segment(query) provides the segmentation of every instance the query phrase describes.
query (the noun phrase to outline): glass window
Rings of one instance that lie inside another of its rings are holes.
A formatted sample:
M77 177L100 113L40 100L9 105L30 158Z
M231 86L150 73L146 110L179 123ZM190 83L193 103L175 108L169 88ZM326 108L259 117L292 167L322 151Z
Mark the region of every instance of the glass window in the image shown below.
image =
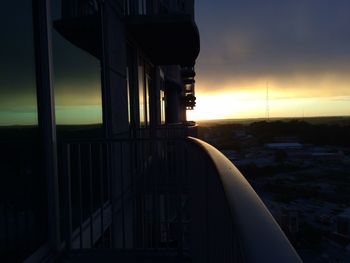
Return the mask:
M0 166L0 262L21 262L43 245L47 240L47 196L45 180L40 170L41 164L38 143L38 126L36 92L35 66L33 36L32 1L24 0L17 1L5 1L1 3L0 16L0 25L2 37L0 43Z

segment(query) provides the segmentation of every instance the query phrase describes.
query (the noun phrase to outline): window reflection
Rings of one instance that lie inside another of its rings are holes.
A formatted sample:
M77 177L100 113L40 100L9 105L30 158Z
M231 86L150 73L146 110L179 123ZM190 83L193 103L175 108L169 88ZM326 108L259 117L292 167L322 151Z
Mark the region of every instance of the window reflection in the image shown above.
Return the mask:
M98 59L82 49L72 44L70 40L61 35L57 30L53 29L53 50L54 72L54 82L56 106L56 121L58 125L73 125L102 124L101 78L100 61ZM53 21L65 21L61 16L61 9L62 1L58 0L52 0L52 11Z
M0 44L0 159L0 262L21 262L38 249L47 241L47 200L45 180L40 170L41 165L38 143L38 126L36 92L35 66L33 36L32 2L25 0L17 1L4 1L1 6L0 13L0 25L2 37Z

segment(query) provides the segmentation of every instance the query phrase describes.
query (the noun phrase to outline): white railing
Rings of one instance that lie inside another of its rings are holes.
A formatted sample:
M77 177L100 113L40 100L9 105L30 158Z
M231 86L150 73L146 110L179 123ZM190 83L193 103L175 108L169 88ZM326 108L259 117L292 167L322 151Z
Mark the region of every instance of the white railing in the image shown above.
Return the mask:
M193 152L191 161L189 183L192 194L189 199L193 202L191 208L192 232L195 236L193 246L193 255L196 262L252 262L256 263L265 262L301 262L300 258L264 204L244 177L234 165L220 152L212 146L198 139L189 138L190 145L189 152Z

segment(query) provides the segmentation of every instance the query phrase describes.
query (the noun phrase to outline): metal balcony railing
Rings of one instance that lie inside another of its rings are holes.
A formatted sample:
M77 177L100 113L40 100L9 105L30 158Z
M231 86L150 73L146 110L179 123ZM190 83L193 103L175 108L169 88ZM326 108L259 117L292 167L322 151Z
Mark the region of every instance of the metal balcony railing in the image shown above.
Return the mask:
M181 137L165 137L156 139L148 138L139 139L97 140L68 142L63 146L64 166L64 185L63 189L65 224L65 237L67 248L71 256L78 255L109 255L109 257L156 256L166 257L170 260L175 258L183 262L189 260L193 262L301 262L297 254L269 212L249 184L231 162L213 147L197 139Z
M187 174L183 157L187 155L184 139L178 138L170 139L137 139L129 140L125 139L104 141L83 141L64 144L64 187L63 191L65 222L65 238L68 250L72 252L87 251L92 248L108 249L116 251L126 251L130 250L147 251L161 250L167 252L169 256L185 256L189 248L188 217L188 193Z
M124 11L124 15L146 15L169 14L182 14L193 15L194 5L193 0L109 0L108 3L115 7ZM101 4L99 0L62 0L62 18L75 18L89 16L98 14L99 6Z
M124 0L124 5L125 15L146 15L167 14L191 14L193 9L193 1L189 0Z
M85 17L97 15L98 14L99 6L99 1L97 0L63 0L61 1L62 13L62 19L72 19Z

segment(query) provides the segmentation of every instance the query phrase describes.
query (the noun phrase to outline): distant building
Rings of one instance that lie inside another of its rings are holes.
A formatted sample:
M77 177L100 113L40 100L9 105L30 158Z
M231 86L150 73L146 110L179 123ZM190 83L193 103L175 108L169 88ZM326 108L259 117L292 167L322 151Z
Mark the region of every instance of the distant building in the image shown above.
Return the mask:
M236 151L232 150L221 150L221 151L229 160L233 161L238 159L238 155Z
M295 142L289 142L285 143L268 143L264 145L266 148L276 150L285 150L294 149L294 150L298 149L302 149L303 147L303 145L299 143Z
M299 141L299 138L296 136L275 136L274 138L274 142L279 143L291 143Z
M275 212L275 217L281 228L291 241L293 241L297 240L297 236L299 232L299 214L298 210L292 209L288 209L284 208L278 212Z
M336 229L335 230L336 234L338 234L349 239L350 241L350 208L348 208L342 213L337 216L335 221L336 225Z

